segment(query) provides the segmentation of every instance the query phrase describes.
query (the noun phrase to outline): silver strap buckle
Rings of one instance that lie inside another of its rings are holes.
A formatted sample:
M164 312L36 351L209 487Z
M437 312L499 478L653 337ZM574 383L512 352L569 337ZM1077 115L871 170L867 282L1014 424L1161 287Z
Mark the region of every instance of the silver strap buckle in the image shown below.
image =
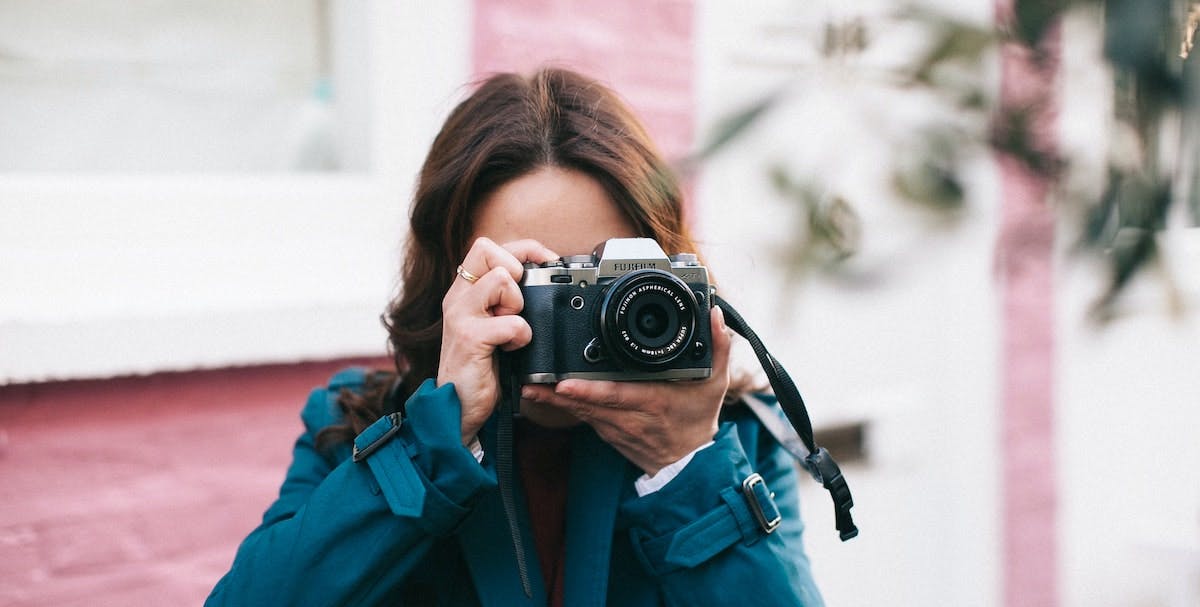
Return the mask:
M354 440L352 454L352 461L357 462L361 461L383 446L394 436L399 432L402 424L402 416L398 413L393 413L381 418L365 430ZM360 445L360 439L366 439L366 444ZM385 423L389 426L384 429L380 426Z
M742 490L752 513L762 529L768 534L774 531L780 524L782 520L781 514L773 501L774 493L769 491L763 478L757 473L752 473L742 482Z

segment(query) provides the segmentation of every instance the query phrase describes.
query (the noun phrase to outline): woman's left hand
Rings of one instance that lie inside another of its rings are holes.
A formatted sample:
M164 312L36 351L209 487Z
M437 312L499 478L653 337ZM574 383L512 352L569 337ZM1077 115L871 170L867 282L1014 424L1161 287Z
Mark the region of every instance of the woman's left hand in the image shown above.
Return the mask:
M530 384L523 388L523 398L560 408L593 427L599 436L647 474L652 475L713 439L717 431L719 412L730 381L728 365L731 341L721 310L714 307L711 314L713 343L712 374L706 380L665 382L564 380L554 386Z

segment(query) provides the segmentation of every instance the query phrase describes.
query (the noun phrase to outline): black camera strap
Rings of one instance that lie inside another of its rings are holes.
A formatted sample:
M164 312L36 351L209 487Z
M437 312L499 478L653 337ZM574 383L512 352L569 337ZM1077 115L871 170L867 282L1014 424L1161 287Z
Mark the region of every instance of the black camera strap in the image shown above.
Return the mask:
M714 303L724 311L726 325L749 342L765 373L779 403L800 442L807 451L806 455L795 444L795 440L770 412L751 406L751 410L763 421L764 425L777 439L831 495L835 509L835 521L841 540L845 541L857 536L858 530L853 522L850 510L853 506L853 500L847 484L838 466L828 451L816 445L813 436L812 424L802 397L790 376L769 352L755 332L751 329L742 316L725 300L714 294Z
M497 452L495 456L497 477L502 505L513 542L518 569L525 597L532 597L532 593L521 530L518 523L514 490L513 458L514 454L513 444L514 420L520 401L521 384L513 366L513 354L500 351L499 360L500 401L498 405L497 432Z
M843 542L859 534L850 512L853 502L849 488L838 466L827 450L815 445L811 421L802 397L790 376L770 353L741 315L724 298L714 295L714 303L723 310L727 326L749 342L763 369L783 411L792 427L785 425L765 403L747 399L747 405L776 439L831 495L835 508L836 527ZM501 397L498 407L496 468L502 504L513 541L516 559L523 589L527 597L532 595L523 538L517 519L514 485L513 419L520 400L521 381L515 372L512 353L501 352L499 356L499 374Z

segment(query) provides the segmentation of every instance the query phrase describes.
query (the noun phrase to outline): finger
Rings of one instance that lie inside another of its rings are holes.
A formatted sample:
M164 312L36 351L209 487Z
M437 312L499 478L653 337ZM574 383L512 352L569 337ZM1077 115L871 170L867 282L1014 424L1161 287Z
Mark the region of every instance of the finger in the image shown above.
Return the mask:
M498 267L505 268L514 281L519 281L523 274L525 262L541 263L557 259L557 254L536 240L528 239L514 241L500 245L486 237L479 237L473 243L462 264L464 269L478 276Z
M531 401L552 404L552 401L565 400L555 394L553 385L543 384L527 384L522 387L522 397Z
M713 307L710 319L713 345L712 370L712 376L721 377L728 373L730 354L732 347L732 334L725 324L723 310L719 307Z
M523 295L517 282L512 279L505 268L494 268L477 282L478 288L471 291L471 295L483 298L478 304L478 310L496 316L501 316L518 314L524 307Z
M481 277L494 268L504 268L514 280L519 280L523 271L522 263L508 250L486 237L480 237L475 239L463 260L462 268L474 275ZM469 284L468 280L463 282Z
M474 317L459 315L447 315L443 327L442 351L443 361L447 360L445 354L450 351L456 352L458 358L490 357L497 347L507 350L517 349L528 345L532 338L532 330L524 319L517 315Z
M522 392L522 397L537 403L555 407L573 415L578 419L590 424L594 422L613 424L616 420L615 416L621 415L620 411L600 405L570 398L557 393L555 386L530 384L523 387Z
M576 407L585 406L591 408L600 406L574 399L555 393L556 386L543 384L527 384L522 389L522 397L537 403L549 405L569 411L573 411Z
M532 331L527 321L519 316L511 315L478 319L472 328L477 337L483 344L509 351L521 348L529 344L532 338Z
M443 317L447 320L460 317L501 316L519 313L523 308L523 296L518 285L504 268L496 268L482 275L473 285L466 285L449 293L443 301Z
M539 263L543 263L560 259L559 255L536 240L530 239L524 239L506 243L502 246L506 250L515 258L522 263L528 262ZM518 281L521 276L517 276Z
M555 388L556 394L573 400L582 401L609 408L618 409L631 408L635 400L631 398L632 394L637 388L637 384L626 382L570 379L558 383ZM649 388L652 386L643 383L642 387Z

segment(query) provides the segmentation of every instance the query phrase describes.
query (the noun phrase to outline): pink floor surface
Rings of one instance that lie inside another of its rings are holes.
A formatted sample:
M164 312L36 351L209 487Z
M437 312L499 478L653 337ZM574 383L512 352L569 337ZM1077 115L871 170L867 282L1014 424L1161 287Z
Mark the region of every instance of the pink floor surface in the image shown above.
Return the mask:
M350 362L341 361L103 380L0 387L0 606L80 606L199 605L230 564L238 543L252 529L275 496L290 458L291 445L302 429L298 414L310 389Z

